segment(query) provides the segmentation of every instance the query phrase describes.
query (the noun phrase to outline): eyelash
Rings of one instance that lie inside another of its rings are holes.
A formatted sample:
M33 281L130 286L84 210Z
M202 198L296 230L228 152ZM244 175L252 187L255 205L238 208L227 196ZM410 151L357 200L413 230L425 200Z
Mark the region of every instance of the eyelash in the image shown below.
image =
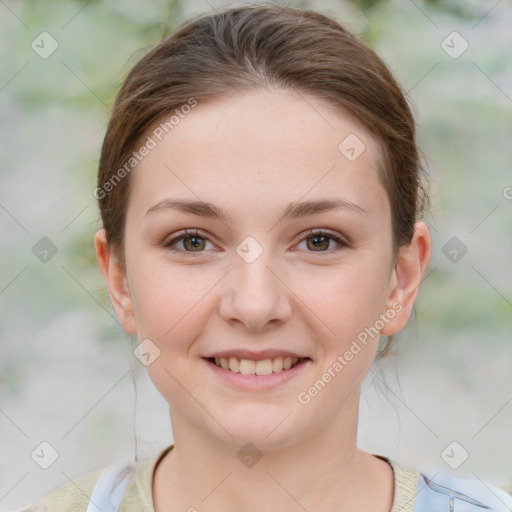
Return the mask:
M339 247L333 250L319 251L307 251L313 253L328 253L349 247L349 243L335 233L327 230L319 230L311 229L305 232L298 243L313 237L326 237L337 243ZM209 238L197 230L191 230L187 229L177 233L172 239L164 244L164 247L172 252L192 254L206 252L204 251L193 251L179 250L172 247L174 245L178 242L187 238L197 237L205 240L211 242Z

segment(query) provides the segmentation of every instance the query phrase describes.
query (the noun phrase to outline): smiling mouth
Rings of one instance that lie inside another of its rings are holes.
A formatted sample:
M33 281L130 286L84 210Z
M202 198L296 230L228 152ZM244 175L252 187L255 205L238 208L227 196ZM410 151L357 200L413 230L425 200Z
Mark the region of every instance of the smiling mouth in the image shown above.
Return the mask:
M249 375L269 375L273 373L278 373L286 371L305 361L311 358L283 357L278 357L270 359L258 360L258 361L247 359L239 359L235 357L223 358L217 358L211 357L206 359L217 366L234 373Z

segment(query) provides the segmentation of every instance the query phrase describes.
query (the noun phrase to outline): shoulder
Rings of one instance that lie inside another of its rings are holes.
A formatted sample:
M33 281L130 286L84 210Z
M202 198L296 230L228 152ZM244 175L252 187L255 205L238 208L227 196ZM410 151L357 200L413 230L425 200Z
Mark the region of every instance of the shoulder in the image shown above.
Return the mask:
M168 451L175 445L171 445L155 455L135 464L119 464L88 472L61 484L42 496L34 503L27 507L12 512L85 512L90 502L96 505L96 510L109 510L113 502L121 504L129 509L141 509L148 510L152 501L152 479L155 466ZM101 504L107 504L103 508Z
M83 474L71 480L65 482L57 486L42 496L34 503L22 509L17 510L16 512L84 512L87 508L94 487L99 479L107 472L108 468L104 468Z
M392 512L484 512L510 512L512 508L512 495L499 487L476 478L459 477L445 472L433 471L421 471L401 464L387 457L379 456L391 464L395 478L395 491Z
M450 511L465 512L480 512L484 510L498 512L509 512L512 507L512 496L502 488L478 479L455 476L444 472L420 473L418 485L418 492L414 512Z

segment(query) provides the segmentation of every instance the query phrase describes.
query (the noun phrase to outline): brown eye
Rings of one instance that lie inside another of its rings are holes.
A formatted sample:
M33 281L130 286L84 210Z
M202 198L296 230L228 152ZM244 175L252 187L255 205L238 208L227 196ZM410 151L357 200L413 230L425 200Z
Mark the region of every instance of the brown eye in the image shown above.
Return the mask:
M308 244L308 247L312 248L313 251L328 249L330 240L329 237L328 237L321 235L314 235L316 236L309 237L305 240L311 240L311 244Z
M178 233L169 241L163 245L172 252L183 253L197 253L206 252L206 243L211 243L208 237L204 236L196 230L185 230ZM349 246L349 243L338 235L329 231L316 230L311 230L306 233L306 236L302 238L302 242L306 242L306 248L308 252L332 252ZM338 246L330 250L333 241ZM181 247L178 245L181 243Z
M208 237L202 236L199 232L192 230L185 230L185 231L178 233L176 237L172 238L169 242L165 243L165 247L170 250L174 252L204 252L205 246L209 241ZM179 248L173 248L181 242L183 242L182 246L183 250Z
M204 241L202 242L203 239L199 237L183 237L182 239L184 243L184 247L188 250L192 251L201 250L205 245Z
M336 234L332 233L328 231L319 231L311 230L306 233L307 236L303 238L302 242L306 242L307 249L311 252L333 252L328 250L330 246L333 240L339 247L332 250L338 250L349 245L346 241Z

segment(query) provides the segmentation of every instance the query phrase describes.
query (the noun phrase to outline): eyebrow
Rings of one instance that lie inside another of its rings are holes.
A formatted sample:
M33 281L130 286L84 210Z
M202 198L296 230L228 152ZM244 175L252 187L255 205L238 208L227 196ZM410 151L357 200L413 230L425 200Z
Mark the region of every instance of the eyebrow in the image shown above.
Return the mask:
M366 211L356 204L346 200L338 198L327 198L297 203L291 203L287 206L278 222L289 219L301 218L329 211L341 209L347 209L367 215ZM225 223L229 223L233 224L233 220L231 216L220 208L213 204L208 202L176 199L165 199L150 207L147 211L145 215L158 211L169 209L173 209L186 214L216 219L220 220Z

